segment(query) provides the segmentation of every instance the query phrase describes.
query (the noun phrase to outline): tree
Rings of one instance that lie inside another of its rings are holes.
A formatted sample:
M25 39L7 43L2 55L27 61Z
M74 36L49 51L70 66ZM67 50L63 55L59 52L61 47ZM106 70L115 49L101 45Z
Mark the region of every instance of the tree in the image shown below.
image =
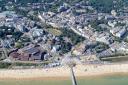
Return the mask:
M23 47L23 44L20 42L16 42L15 45L16 48L20 48Z
M0 31L0 41L2 46L2 50L4 53L6 59L8 56L6 48L5 49L3 40L6 36L6 34L2 31Z
M75 45L79 43L80 42L84 41L85 39L86 38L82 37L75 33L73 31L66 28L62 28L64 29L61 29L62 33L63 34L59 36L62 37L67 37L71 39L69 40L71 40L73 45Z
M1 46L2 44L2 49L4 53L6 59L8 56L7 50L4 46L4 43L2 38L0 38Z
M19 40L23 33L19 31L18 31L16 32L15 32L12 34L16 41Z

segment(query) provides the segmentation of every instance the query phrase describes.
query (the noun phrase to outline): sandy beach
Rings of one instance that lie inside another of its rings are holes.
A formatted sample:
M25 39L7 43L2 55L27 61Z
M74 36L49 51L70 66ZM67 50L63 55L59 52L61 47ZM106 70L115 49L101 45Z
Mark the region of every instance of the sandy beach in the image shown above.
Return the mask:
M70 77L70 69L66 66L61 66L63 67L58 67L45 69L41 68L43 69L25 69L15 70L9 69L11 70L1 69L0 72L0 79L23 79L27 78L25 79L29 78L27 79L36 78L53 78L66 77ZM128 73L128 64L111 64L109 65L77 65L74 69L75 75L78 77L95 76L98 75L103 75L115 73Z

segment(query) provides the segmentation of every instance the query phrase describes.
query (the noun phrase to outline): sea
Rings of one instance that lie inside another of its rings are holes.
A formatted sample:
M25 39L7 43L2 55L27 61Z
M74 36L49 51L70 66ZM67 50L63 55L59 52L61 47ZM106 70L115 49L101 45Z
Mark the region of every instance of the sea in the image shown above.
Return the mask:
M128 76L127 74L123 74L119 73L121 74L111 75L99 76L85 77L77 78L77 85L128 85ZM55 78L53 79L32 79L28 80L30 79L24 79L26 80L22 79L18 80L8 79L0 80L0 85L72 85L71 79L70 78L64 79L60 78L62 79L57 78L57 79Z

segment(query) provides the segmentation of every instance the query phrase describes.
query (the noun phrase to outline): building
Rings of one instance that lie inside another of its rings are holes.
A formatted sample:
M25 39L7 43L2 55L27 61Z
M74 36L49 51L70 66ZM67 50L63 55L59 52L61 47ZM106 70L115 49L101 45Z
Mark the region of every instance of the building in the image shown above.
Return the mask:
M113 28L114 28L117 23L116 21L108 21L108 25Z
M36 61L36 60L40 61L44 60L44 55L48 52L44 51L40 51L38 48L34 47L30 47L32 48L25 49L21 49L17 51L12 51L9 55L9 57L13 59L14 60L27 61Z
M115 51L114 53L111 49L106 49L108 50L105 50L95 55L98 56L96 57L103 58L108 57L114 55L115 55Z
M18 61L16 60L24 61L28 61L30 56L29 55L21 54L17 52L13 52L9 54L9 57L13 60Z
M41 29L33 28L33 30L32 28L30 32L33 37L41 37L44 33L45 32Z
M113 41L112 37L107 33L101 33L103 34L98 34L96 37L96 41L102 42L106 44L111 44Z
M112 29L111 28L110 33L111 33L115 36L121 38L127 31L125 27L116 27Z
M40 52L38 53L37 53L31 56L30 59L31 60L37 60L41 61L44 60L44 54L45 56L46 52Z
M114 42L114 43L110 45L112 51L115 52L123 52L126 53L124 52L128 53L128 43L124 42L118 43L120 42Z

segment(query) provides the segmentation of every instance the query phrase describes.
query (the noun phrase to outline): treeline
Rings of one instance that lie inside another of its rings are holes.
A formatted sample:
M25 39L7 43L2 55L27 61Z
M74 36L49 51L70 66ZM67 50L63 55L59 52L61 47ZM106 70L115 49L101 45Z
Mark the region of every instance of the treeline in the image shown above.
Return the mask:
M20 67L24 68L28 67L28 68L32 66L36 68L37 67L41 67L48 64L50 62L46 62L36 63L29 63L25 62L27 63L17 62L12 63L6 62L0 62L0 69L10 69L14 67Z
M17 40L21 37L23 33L19 31L15 31L15 28L13 27L1 26L0 29L0 38L4 38L2 39L6 38L7 35L12 35L15 39L16 40Z
M11 63L0 62L0 69L9 68L10 65L11 67Z
M114 9L118 11L118 10L122 8L127 1L128 0L89 0L89 4L95 8L98 12L101 12L110 13L112 9Z

